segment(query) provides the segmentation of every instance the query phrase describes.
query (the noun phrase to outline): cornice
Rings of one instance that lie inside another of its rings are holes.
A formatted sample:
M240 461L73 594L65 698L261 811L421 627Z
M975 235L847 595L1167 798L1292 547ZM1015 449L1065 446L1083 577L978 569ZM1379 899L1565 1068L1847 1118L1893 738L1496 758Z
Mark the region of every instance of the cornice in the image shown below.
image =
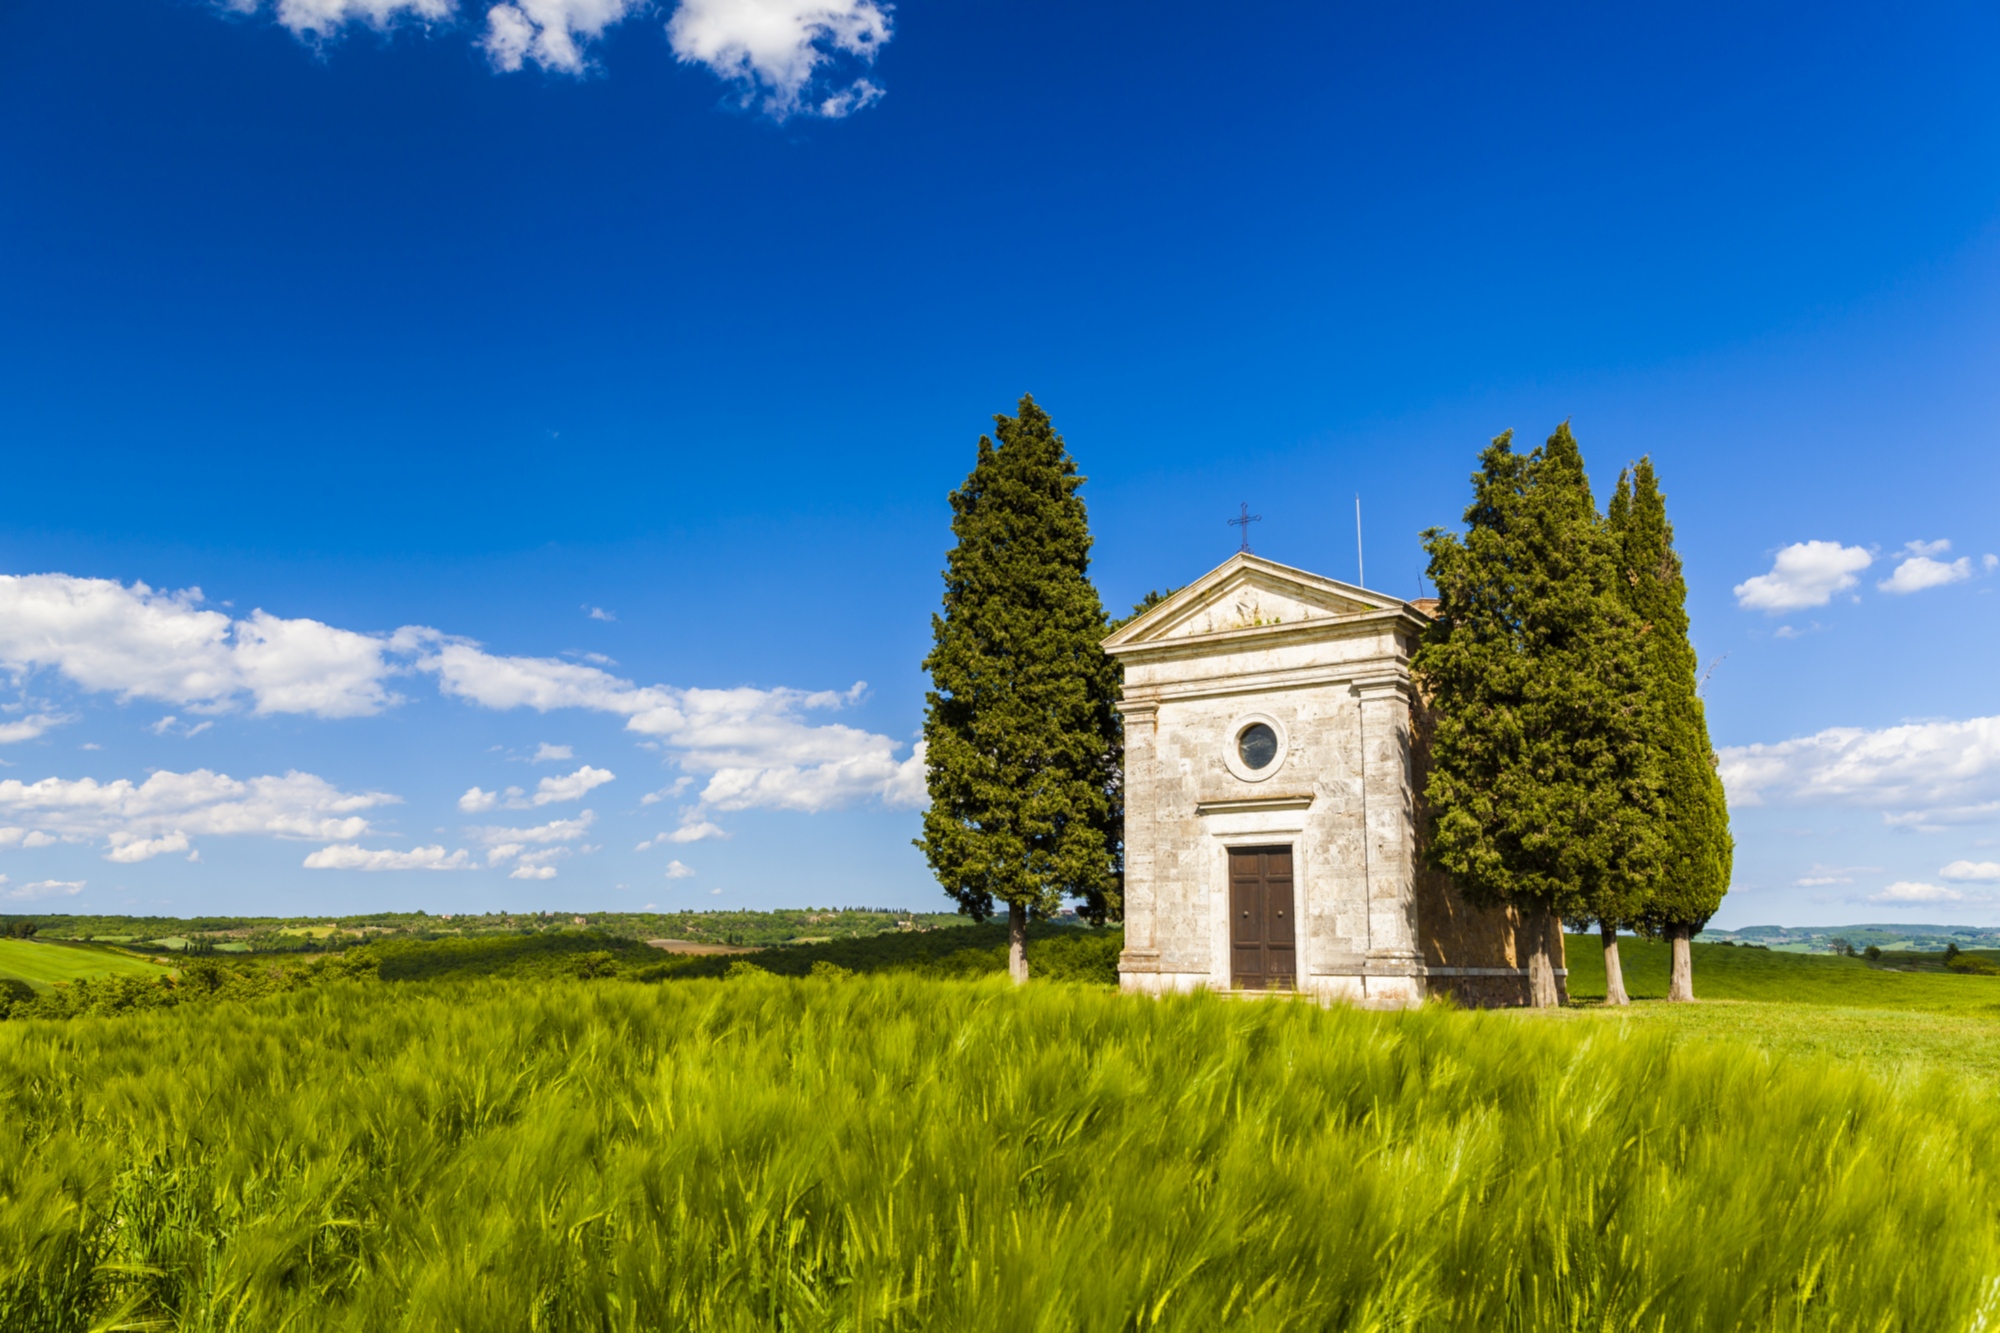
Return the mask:
M1333 686L1350 686L1358 692L1386 688L1408 692L1414 687L1406 663L1400 658L1375 657L1350 663L1324 664L1244 674L1222 674L1190 680L1165 682L1134 687L1128 685L1118 705L1126 713L1152 712L1165 703Z

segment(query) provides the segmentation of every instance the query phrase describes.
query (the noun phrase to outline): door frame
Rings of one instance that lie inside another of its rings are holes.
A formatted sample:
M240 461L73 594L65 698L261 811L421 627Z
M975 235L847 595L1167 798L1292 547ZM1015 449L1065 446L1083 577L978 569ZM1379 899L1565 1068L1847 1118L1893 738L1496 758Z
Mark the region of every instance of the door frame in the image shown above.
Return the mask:
M1295 918L1294 990L1303 990L1310 971L1314 947L1309 928L1312 919L1308 872L1307 840L1301 818L1273 819L1270 814L1229 816L1232 823L1283 822L1287 828L1237 828L1226 832L1210 829L1209 844L1211 850L1209 927L1211 932L1210 988L1226 991L1234 991L1230 926L1229 850L1243 848L1289 846L1293 860L1293 910Z

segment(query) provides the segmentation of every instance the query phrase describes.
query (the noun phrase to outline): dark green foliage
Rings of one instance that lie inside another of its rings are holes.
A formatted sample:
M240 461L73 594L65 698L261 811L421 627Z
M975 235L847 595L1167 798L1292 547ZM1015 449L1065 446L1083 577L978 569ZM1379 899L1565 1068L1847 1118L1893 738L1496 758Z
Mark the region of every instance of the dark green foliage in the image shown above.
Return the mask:
M1578 449L1565 423L1532 455L1517 455L1504 434L1484 452L1462 538L1434 528L1423 535L1440 604L1414 664L1437 714L1427 795L1432 814L1429 856L1475 904L1509 904L1571 918L1624 917L1653 881L1659 865L1658 774L1650 742L1657 715L1618 584L1617 548L1596 510Z
M1122 886L1120 762L1116 667L1099 646L1107 627L1101 602L1087 575L1091 540L1076 466L1045 412L1025 396L1015 417L995 416L998 446L982 435L974 470L951 498L955 544L948 558L942 614L933 618L934 646L923 665L932 678L925 725L930 802L918 846L959 910L983 922L1001 902L1045 919L1069 896L1095 922L1118 913Z
M1638 628L1642 664L1656 699L1659 729L1654 740L1663 784L1661 808L1664 849L1659 876L1646 895L1641 912L1616 924L1643 925L1653 930L1682 926L1698 929L1716 912L1732 878L1733 848L1726 798L1697 689L1697 659L1689 639L1685 581L1651 460L1642 458L1626 475L1622 472L1609 509L1609 526L1619 545L1622 594Z
M1151 590L1138 602L1133 607L1129 614L1108 625L1106 629L1107 636L1112 632L1124 627L1172 596L1178 590L1171 588L1164 590Z
M575 930L524 935L426 941L394 941L351 952L357 962L372 963L376 974L386 981L412 981L448 977L504 976L515 977L600 976L658 963L662 953L635 940L619 939L597 931Z
M7 938L30 939L35 937L39 928L37 922L30 920L14 920L6 923L4 934Z

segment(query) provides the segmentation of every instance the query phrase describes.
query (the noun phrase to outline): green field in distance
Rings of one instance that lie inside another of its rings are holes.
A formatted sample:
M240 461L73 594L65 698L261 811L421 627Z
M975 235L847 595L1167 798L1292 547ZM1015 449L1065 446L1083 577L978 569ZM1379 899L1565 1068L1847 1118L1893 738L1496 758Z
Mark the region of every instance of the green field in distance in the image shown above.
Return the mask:
M95 978L123 973L152 977L167 975L168 969L151 961L108 949L53 942L0 939L0 979L14 979L24 981L40 990L55 983Z

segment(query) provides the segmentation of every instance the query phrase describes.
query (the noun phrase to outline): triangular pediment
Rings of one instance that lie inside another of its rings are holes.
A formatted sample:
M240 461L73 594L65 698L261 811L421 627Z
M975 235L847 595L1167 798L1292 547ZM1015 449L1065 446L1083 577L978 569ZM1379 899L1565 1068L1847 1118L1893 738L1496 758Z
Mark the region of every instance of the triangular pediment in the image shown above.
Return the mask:
M1241 552L1105 639L1108 650L1237 631L1288 626L1405 608L1405 601L1285 566Z

